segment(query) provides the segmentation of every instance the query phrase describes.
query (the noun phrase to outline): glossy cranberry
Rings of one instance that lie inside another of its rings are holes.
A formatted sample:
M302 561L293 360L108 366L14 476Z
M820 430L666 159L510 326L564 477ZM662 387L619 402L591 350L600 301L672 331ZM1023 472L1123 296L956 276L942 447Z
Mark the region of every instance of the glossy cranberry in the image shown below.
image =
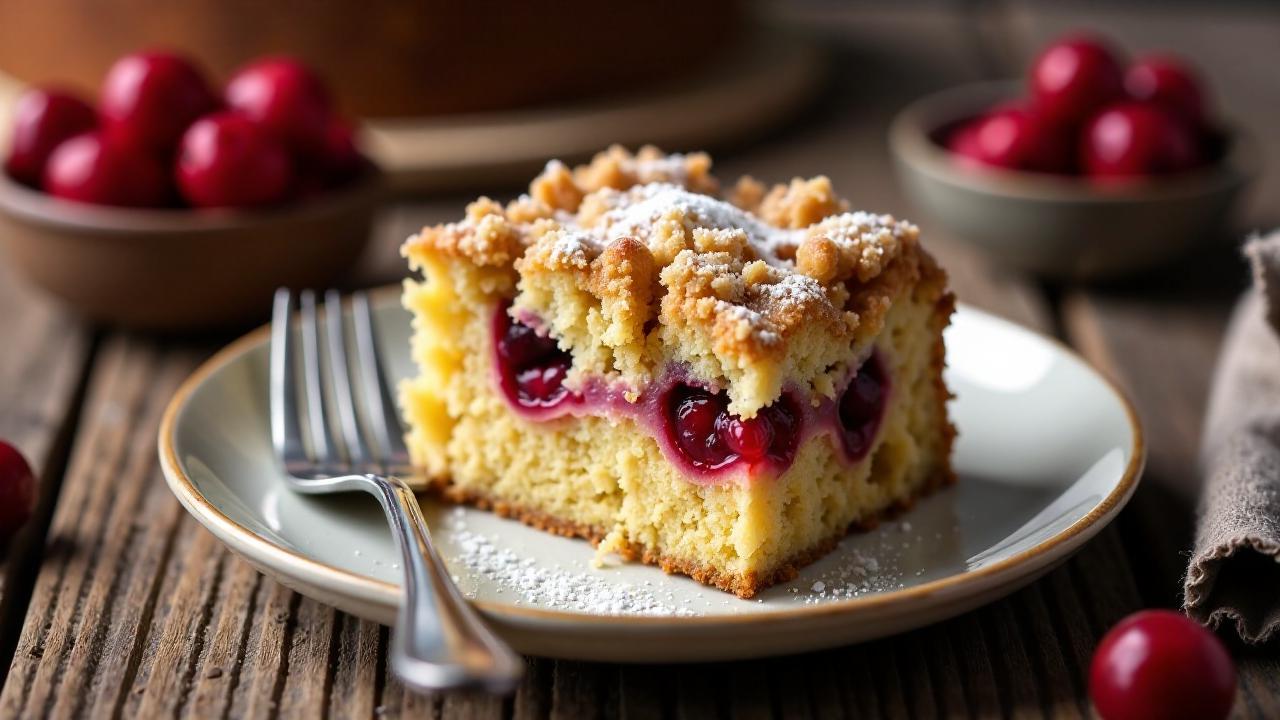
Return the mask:
M534 328L511 318L508 311L509 304L498 307L494 320L495 345L502 387L512 403L528 409L549 409L576 396L563 385L573 361L569 353L559 348L554 338L538 335Z
M799 413L790 396L784 395L776 402L760 411L754 418L744 419L729 412L727 393L712 393L705 389L681 383L671 389L666 401L668 434L690 464L701 470L718 470L739 461L753 464L766 460L785 467L792 461L799 441Z
M1220 720L1229 714L1233 702L1236 680L1235 668L1226 648L1212 633L1179 613L1165 610L1150 610L1136 613L1124 619L1105 635L1095 652L1090 670L1089 689L1095 707L1104 720Z
M1194 168L1199 163L1199 151L1194 134L1179 117L1154 104L1127 102L1104 109L1087 125L1081 139L1081 166L1089 175L1101 178L1129 177L1176 172Z
M737 456L727 444L719 428L723 424L722 417L727 417L727 398L723 393L713 394L704 389L680 384L672 392L671 406L675 409L670 420L678 447L695 467L708 470L721 468L736 460Z
M554 407L570 394L564 383L571 365L567 358L557 357L547 360L545 365L528 367L516 373L515 384L517 400L526 407Z
M981 118L961 123L946 135L944 145L958 163L968 167L985 165L978 150L977 131L977 126Z
M19 451L7 442L0 441L0 547L4 546L30 519L34 511L37 498L37 485L35 477L28 463Z
M1102 106L1122 96L1122 72L1120 64L1112 50L1100 39L1084 35L1075 35L1059 40L1044 50L1032 64L1030 79L1030 89L1036 110L1050 122L1060 125L1074 125L1084 120Z
M879 355L873 354L859 369L839 399L838 412L841 429L841 438L847 455L855 461L865 456L874 440L884 413L888 392L888 378Z
M187 202L196 207L249 207L269 205L281 201L288 194L292 174L291 161L284 147L262 128L237 112L226 111L207 116L192 124L182 138L176 163L176 175L180 191Z
M96 204L136 207L152 207L165 205L171 197L168 174L158 159L147 153L119 144L97 130L71 138L59 145L50 156L43 178L43 188L47 193L63 199Z
M95 128L98 122L96 113L92 107L70 93L54 89L34 89L23 93L14 106L12 143L5 164L5 171L17 181L35 187L39 186L49 157L55 148L67 139Z
M299 61L286 57L274 57L258 61L238 71L228 83L224 93L227 104L266 128L282 142L297 152L312 153L321 152L325 145L330 122L331 104L329 93L319 77Z
M753 461L763 458L769 451L774 439L774 433L771 420L767 414L762 413L753 418L745 419L726 413L717 418L718 424L717 431L729 449L746 460Z
M1194 70L1175 57L1166 55L1152 55L1134 62L1127 70L1124 79L1125 90L1132 99L1152 102L1178 114L1194 126L1200 126L1206 113L1203 87Z
M498 340L498 350L500 357L513 367L524 368L539 364L545 359L555 357L561 353L555 340L547 336L539 336L534 328L525 324L510 320L504 308L503 313L507 318L505 330Z
M973 159L982 164L997 167L1036 172L1061 172L1067 169L1070 146L1060 137L1060 133L1034 112L1021 107L1005 107L993 111L977 121L974 125L971 150Z
M216 108L218 101L199 69L189 59L173 53L152 51L129 54L117 60L108 71L102 86L100 105L104 126L115 140L135 147L166 151L173 148L193 121Z

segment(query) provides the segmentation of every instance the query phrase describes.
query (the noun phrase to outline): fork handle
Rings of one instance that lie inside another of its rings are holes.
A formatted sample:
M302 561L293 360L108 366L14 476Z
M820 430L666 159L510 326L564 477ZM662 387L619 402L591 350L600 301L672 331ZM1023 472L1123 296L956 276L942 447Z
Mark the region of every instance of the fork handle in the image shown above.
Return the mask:
M490 631L453 583L430 539L418 500L406 483L398 478L367 475L385 512L396 543L401 551L405 573L404 595L391 640L391 664L398 677L408 687L426 691L465 687L480 688L497 693L506 693L514 689L523 671L523 660Z

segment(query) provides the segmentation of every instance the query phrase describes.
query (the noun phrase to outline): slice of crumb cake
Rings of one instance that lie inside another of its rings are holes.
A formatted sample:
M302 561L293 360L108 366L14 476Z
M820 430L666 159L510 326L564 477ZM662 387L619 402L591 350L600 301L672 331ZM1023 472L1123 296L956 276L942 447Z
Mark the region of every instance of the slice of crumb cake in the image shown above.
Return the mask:
M947 415L942 332L954 307L944 273L919 244L917 227L888 216L849 211L824 176L771 188L745 177L722 198L706 154L666 155L648 147L633 155L614 147L580 168L551 162L523 196L505 206L481 197L460 222L427 228L404 244L403 253L426 280L405 282L404 303L416 318L412 352L421 374L401 387L411 450L433 489L450 500L477 504L551 532L587 538L610 550L749 598L830 550L850 529L867 527L954 477L948 461L954 432Z

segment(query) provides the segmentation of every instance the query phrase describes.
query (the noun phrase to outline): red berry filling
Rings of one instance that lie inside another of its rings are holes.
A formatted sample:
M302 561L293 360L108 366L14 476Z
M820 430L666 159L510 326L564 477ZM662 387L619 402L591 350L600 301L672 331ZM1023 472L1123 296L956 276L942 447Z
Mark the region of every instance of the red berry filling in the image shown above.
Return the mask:
M785 471L794 460L806 427L836 435L846 462L858 462L868 454L882 421L891 386L880 355L873 352L834 403L826 400L810 409L790 391L749 419L730 413L728 393L690 384L682 368L672 368L637 399L597 379L587 378L583 387L575 392L564 385L573 359L553 338L539 332L537 320L512 318L509 301L498 306L493 319L495 377L510 405L527 419L543 421L569 415L616 413L631 417L656 434L669 459L700 481L711 482L724 471L741 467L751 476Z
M495 345L502 388L511 402L519 407L530 409L550 409L575 396L563 383L572 364L571 354L559 348L554 338L539 335L534 328L511 318L508 312L509 304L499 305L494 321Z
M853 462L862 459L869 450L874 440L884 413L888 392L889 381L882 362L877 354L873 353L859 369L840 398L838 404L839 434L846 453Z
M720 470L740 460L752 465L768 461L784 467L792 462L799 440L800 414L789 395L785 395L777 402L759 412L754 418L744 419L728 412L728 396L722 391L714 394L703 388L677 383L671 387L664 402L666 431L671 442L695 469L706 471Z

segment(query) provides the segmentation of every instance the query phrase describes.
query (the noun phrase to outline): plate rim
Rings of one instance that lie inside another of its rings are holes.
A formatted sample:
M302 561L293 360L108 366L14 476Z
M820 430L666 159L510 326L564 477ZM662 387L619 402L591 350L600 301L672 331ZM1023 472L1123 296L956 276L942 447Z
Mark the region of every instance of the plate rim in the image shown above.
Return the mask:
M1048 342L1083 365L1108 389L1124 410L1133 440L1124 473L1104 498L1087 513L1057 533L1013 555L977 569L960 572L917 585L888 592L799 607L739 614L682 616L670 615L610 615L538 608L481 600L468 601L485 614L499 619L579 624L622 624L640 629L675 625L704 627L819 618L871 610L906 603L950 590L967 589L980 594L992 581L1017 579L1004 577L1008 572L1031 562L1029 576L1058 559L1055 550L1073 550L1102 528L1130 500L1145 467L1147 449L1141 421L1129 397L1109 377L1060 340L961 302L956 307ZM198 490L183 469L176 450L177 423L195 391L216 373L267 341L271 325L265 324L239 337L202 362L180 385L167 404L158 431L158 453L165 481L182 506L202 525L239 555L257 554L245 558L254 566L286 564L319 578L335 581L344 593L356 594L370 601L400 597L400 586L340 568L265 539L226 515ZM399 288L390 286L373 291L376 299ZM296 580L298 574L285 573ZM262 557L277 561L269 564Z

